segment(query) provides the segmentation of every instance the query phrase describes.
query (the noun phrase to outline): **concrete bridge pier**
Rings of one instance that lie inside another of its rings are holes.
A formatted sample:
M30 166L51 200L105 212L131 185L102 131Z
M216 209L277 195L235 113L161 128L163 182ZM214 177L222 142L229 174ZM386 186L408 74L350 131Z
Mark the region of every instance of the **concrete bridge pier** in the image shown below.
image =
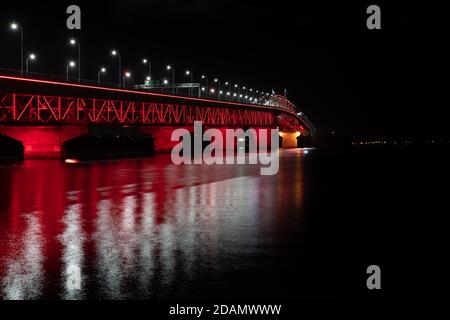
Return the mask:
M281 132L279 133L281 140L280 147L283 148L297 148L297 138L302 134L299 132Z
M139 128L139 131L143 134L153 136L154 140L154 152L159 153L170 153L175 145L179 143L178 141L171 141L172 132L176 129L184 128L191 132L195 129L193 127L185 126L187 127L169 126L144 126Z
M62 126L0 126L0 133L4 135L15 139L23 143L24 149L24 159L62 159L62 146L64 142L82 135L88 133L88 126Z

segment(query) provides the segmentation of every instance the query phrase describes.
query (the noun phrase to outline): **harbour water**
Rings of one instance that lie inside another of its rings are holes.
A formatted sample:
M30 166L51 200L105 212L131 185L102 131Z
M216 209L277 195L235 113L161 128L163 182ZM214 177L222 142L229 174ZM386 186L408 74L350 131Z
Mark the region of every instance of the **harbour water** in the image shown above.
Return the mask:
M310 299L440 297L447 296L445 275L447 270L448 230L448 153L444 150L411 148L390 149L355 149L340 153L329 153L313 149L293 149L280 151L280 172L273 176L261 176L259 167L254 165L172 165L169 155L157 155L151 158L84 162L71 164L52 160L30 160L0 164L0 296L4 299L174 299ZM382 291L372 292L366 288L366 267L374 263L382 269ZM74 289L67 285L74 271L79 272L81 287Z

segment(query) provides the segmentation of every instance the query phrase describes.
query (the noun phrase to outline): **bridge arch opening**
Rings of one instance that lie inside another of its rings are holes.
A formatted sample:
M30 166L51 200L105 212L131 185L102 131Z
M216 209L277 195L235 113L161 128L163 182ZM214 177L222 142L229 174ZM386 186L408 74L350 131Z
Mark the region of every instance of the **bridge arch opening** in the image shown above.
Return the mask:
M133 158L150 156L154 154L154 136L141 134L137 129L130 132L129 130L120 130L116 132L109 130L105 132L94 129L87 133L64 142L62 146L62 159L75 159L86 160L103 159L126 158Z
M0 134L0 160L10 160L23 159L24 157L24 146L22 142L16 139Z

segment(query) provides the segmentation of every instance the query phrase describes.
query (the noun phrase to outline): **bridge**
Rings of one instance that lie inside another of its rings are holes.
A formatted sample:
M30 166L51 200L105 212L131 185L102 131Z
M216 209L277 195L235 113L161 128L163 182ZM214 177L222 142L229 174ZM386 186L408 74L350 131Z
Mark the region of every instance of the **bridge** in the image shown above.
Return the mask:
M136 128L143 134L153 136L155 152L169 152L176 142L171 142L171 134L174 129L182 127L192 131L194 121L202 121L205 128L212 127L224 130L228 128L254 128L257 133L259 129L278 128L282 139L282 147L295 147L298 136L307 136L313 134L315 128L292 103L282 96L274 95L264 104L252 104L173 95L153 92L140 88L121 88L6 75L0 75L0 134L20 141L23 145L25 158L61 158L63 153L63 143L87 134L91 126L119 126Z

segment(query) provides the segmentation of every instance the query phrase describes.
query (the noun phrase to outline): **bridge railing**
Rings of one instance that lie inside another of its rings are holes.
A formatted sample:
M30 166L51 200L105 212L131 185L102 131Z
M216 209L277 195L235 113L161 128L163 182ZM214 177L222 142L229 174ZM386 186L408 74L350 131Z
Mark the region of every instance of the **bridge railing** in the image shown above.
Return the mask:
M185 97L203 98L205 99L230 102L260 105L264 105L264 102L260 103L256 103L253 101L243 101L239 98L237 99L229 98L224 94L222 99L220 99L216 96L206 95L202 94L200 84L195 83L189 84L184 83L173 85L150 86L143 84L136 85L134 84L123 84L113 83L106 81L96 81L85 79L79 79L77 78L51 74L32 72L22 72L16 69L0 68L0 73L4 75L17 76L39 80L55 81L62 82L112 88L118 88L132 90L161 93L169 95ZM178 89L175 94L171 93L173 89ZM198 88L200 90L189 90ZM182 89L186 89L186 92L183 92Z

